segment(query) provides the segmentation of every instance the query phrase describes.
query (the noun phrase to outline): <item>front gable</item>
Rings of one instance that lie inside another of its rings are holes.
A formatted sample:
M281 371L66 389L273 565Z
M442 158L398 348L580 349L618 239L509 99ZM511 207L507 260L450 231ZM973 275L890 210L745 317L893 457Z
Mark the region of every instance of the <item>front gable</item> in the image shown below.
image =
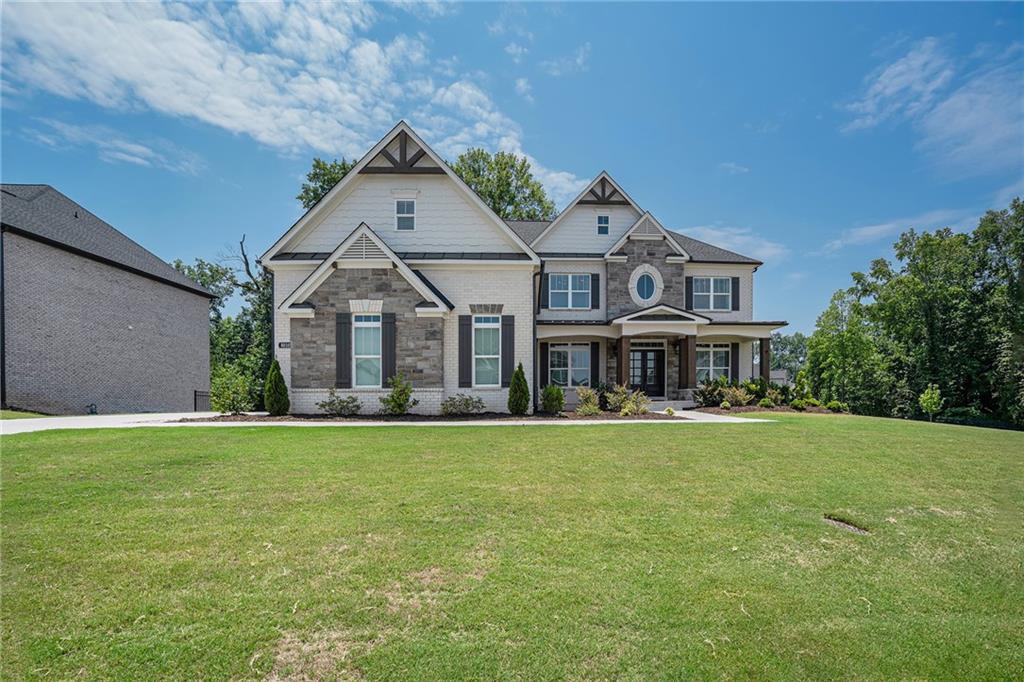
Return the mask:
M360 224L365 223L395 251L433 253L477 253L524 254L529 262L539 263L531 248L503 221L433 152L405 122L401 122L373 147L340 182L290 228L260 259L266 264L277 254L330 252ZM398 230L395 207L398 201L415 201L415 229Z
M583 253L602 254L628 230L644 212L606 172L602 172L578 195L532 243L533 249L539 253ZM609 225L608 235L598 234L598 216L607 216Z
M650 212L646 212L610 247L604 255L605 259L625 256L622 250L629 240L642 241L664 241L668 248L681 262L689 260L689 255L679 244Z

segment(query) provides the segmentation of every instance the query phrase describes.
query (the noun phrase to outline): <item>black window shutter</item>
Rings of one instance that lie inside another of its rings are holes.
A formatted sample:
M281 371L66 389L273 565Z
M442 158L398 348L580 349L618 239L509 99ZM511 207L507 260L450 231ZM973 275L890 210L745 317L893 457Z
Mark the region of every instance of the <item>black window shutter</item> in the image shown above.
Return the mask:
M387 387L387 380L397 374L396 341L396 318L395 313L382 313L381 328L382 360L382 387Z
M548 293L549 283L549 273L543 273L541 279L540 308L545 309L549 307Z
M591 342L590 347L590 387L594 388L600 383L600 342Z
M538 384L540 388L544 388L548 384L549 362L548 351L549 353L549 344L542 342L539 345L539 377Z
M685 276L685 310L693 310L693 276Z
M730 370L730 381L739 381L739 343L734 342L730 344L731 357Z
M504 315L501 318L501 387L509 387L514 369L514 316Z
M458 383L460 388L467 388L472 387L472 315L460 315L459 320L458 343L458 356L459 360L458 369Z
M600 273L593 273L591 276L591 309L596 309L600 308Z
M732 301L732 310L736 311L740 310L740 277L731 277L731 289L732 293L731 297Z
M336 388L352 388L352 319L350 313L336 313Z

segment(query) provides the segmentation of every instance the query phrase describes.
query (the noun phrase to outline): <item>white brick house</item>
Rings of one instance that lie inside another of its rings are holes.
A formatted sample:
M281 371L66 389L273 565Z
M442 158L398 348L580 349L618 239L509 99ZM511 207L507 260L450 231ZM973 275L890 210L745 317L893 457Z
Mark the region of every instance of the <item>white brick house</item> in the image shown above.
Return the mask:
M666 230L603 172L553 221L503 221L402 121L368 152L350 172L261 256L260 263L274 274L274 345L297 413L313 412L330 390L359 396L366 411L376 411L388 377L399 372L412 381L420 412L436 412L442 400L457 393L480 396L491 411L506 411L510 374L521 362L532 391L549 383L563 385L572 400L574 387L614 381L641 388L657 399L687 399L699 380L720 374L739 379L767 373L768 343L757 343L785 323L753 320L753 275L760 262Z

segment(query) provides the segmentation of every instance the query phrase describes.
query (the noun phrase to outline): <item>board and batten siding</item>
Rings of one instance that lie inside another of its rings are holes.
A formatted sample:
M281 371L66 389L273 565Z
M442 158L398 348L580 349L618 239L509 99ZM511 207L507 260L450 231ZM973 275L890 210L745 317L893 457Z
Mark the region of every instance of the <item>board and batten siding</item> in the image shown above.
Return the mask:
M610 206L574 205L553 231L546 235L539 241L532 245L535 251L544 252L604 253L619 240L626 231L636 222L640 215L632 206ZM608 235L597 235L597 215L608 215L610 224Z
M335 202L336 207L325 215L318 224L308 226L301 235L285 244L282 250L304 252L331 252L361 223L366 222L395 252L483 252L522 253L521 249L478 207L465 197L450 177L438 175L367 175L358 177ZM407 231L395 229L395 202L399 199L416 199L416 229Z

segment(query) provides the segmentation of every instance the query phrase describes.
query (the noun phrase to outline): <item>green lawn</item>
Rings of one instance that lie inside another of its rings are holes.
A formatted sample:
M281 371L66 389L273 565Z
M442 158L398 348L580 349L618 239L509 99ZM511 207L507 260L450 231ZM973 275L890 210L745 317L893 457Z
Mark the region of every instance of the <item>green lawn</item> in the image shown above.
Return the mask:
M65 431L3 437L2 446L2 678L247 679L268 677L426 679L681 679L686 678L1019 679L1024 667L1024 433L841 416L778 415L776 423L427 428L198 428ZM841 515L869 528L871 535L855 535L822 522L825 513Z
M44 417L44 415L32 412L6 409L0 409L0 420L15 419L31 418Z

